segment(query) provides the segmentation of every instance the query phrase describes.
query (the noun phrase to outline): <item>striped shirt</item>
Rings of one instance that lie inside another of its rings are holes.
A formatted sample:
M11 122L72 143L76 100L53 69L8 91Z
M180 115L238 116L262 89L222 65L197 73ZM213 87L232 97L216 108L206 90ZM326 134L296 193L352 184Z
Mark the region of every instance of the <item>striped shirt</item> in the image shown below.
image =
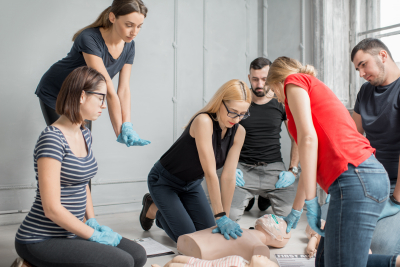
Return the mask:
M86 186L91 178L93 178L97 172L97 163L91 149L92 140L90 130L81 128L82 133L86 142L88 153L86 157L76 157L71 150L66 139L61 131L57 128L53 126L48 126L40 135L34 150L34 166L37 182L38 178L37 160L42 157L47 157L55 159L61 162L60 185L61 191L61 205L69 211L80 220L83 221L86 209ZM75 238L74 234L62 228L45 216L42 206L40 192L38 183L37 187L35 199L32 207L19 228L16 235L16 241L23 244L34 243L40 242L50 238Z
M241 257L239 256L229 256L220 259L212 260L205 260L199 259L192 257L189 259L188 263L183 266L185 267L244 267L246 266L244 265L249 263Z

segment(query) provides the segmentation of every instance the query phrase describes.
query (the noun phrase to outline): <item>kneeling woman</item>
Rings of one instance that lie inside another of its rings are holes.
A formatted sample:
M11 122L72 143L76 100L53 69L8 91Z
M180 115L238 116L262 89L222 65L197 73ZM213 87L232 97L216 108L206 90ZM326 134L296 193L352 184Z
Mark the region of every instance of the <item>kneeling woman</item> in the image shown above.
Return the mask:
M320 267L325 266L357 267L374 266L400 266L400 260L395 261L397 256L383 255L368 255L375 226L389 196L389 179L384 167L377 160L373 154L375 149L371 147L369 141L357 131L355 124L346 108L329 88L315 77L315 72L312 66L303 66L296 60L285 57L280 57L274 61L270 68L267 79L267 83L277 96L280 101L285 103L285 107L288 119L288 129L298 145L300 159L302 171L292 211L285 219L288 223L297 223L305 202L307 209L307 219L310 226L314 231L325 237L320 243L317 253L316 266ZM325 230L321 230L321 211L316 194L316 182L331 195Z
M89 180L94 177L97 172L98 167L91 148L92 140L90 131L82 125L85 120L95 120L101 115L102 109L106 108L105 101L107 90L105 77L95 70L85 66L76 69L68 75L62 86L56 102L56 111L61 117L42 132L36 144L34 151L34 164L38 188L33 206L18 230L15 241L16 250L19 256L35 266L39 267L52 266L119 266L124 267L143 266L146 261L146 252L141 246L132 241L123 238L106 226L100 226L95 220L91 195L88 185ZM83 221L84 215L87 220L85 225Z
M143 199L143 207L140 217L140 222L144 230L149 230L155 218L157 226L165 230L169 237L176 242L179 236L212 227L215 223L215 216L218 227L213 231L223 234L226 239L241 237L241 230L238 224L229 219L229 213L235 186L235 173L240 153L245 137L245 129L237 123L249 116L248 111L251 101L251 91L241 80L231 80L223 85L215 94L207 105L193 116L186 128L180 137L153 167L148 176L148 185L150 193L145 195ZM211 210L201 184L203 177L205 177L212 206ZM215 171L224 166L220 182Z

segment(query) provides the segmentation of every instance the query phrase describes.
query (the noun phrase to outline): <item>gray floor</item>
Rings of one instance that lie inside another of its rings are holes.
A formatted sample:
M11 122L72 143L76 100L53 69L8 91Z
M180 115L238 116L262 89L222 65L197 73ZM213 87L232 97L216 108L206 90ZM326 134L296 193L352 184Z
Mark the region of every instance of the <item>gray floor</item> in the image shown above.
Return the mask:
M164 231L154 226L150 231L146 232L142 230L138 221L140 211L137 212L123 213L98 216L97 219L99 223L109 226L115 231L127 238L132 238L150 237L159 242L169 247L176 252L176 244L166 235ZM306 217L304 212L296 230L292 230L292 237L285 248L277 249L271 248L271 259L275 261L274 253L281 254L304 254L308 240L305 233L306 223ZM0 267L9 267L17 256L14 247L14 237L19 225L11 225L7 226L0 226ZM256 218L260 217L266 212L260 212L256 206L249 212L245 212L244 216L239 222L242 228L248 228L254 225ZM162 265L166 263L174 257L172 255L153 258L149 258L145 266L148 267L155 263ZM267 209L266 213L271 213L271 209Z

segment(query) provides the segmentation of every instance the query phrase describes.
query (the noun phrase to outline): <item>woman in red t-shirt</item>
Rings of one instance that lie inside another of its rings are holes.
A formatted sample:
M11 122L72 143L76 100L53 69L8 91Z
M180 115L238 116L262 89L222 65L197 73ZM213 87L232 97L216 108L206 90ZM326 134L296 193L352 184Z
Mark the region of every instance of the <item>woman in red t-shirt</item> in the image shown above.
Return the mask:
M285 57L280 57L274 61L270 68L267 79L267 83L274 92L280 102L284 102L288 120L288 129L298 145L302 171L300 177L296 196L291 213L284 218L288 224L288 231L296 226L302 212L304 201L307 207L307 220L312 229L326 238L320 244L317 254L316 266L368 266L375 266L379 263L388 263L384 266L400 266L400 257L383 255L368 255L374 229L380 214L384 207L389 195L389 182L387 174L384 168L374 157L375 149L371 147L369 141L357 131L356 126L350 115L345 107L336 96L326 85L316 78L315 68L309 65L303 66L296 60ZM320 218L321 212L316 195L316 182L331 196L325 230L320 229Z

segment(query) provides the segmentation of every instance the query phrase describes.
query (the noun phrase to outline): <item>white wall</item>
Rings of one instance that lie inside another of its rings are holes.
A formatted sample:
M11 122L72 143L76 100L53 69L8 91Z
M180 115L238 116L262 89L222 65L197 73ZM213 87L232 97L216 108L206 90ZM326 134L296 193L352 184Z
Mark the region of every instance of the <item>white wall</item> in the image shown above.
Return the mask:
M152 166L182 132L182 128L193 114L205 104L222 84L231 79L240 78L248 83L247 75L250 61L264 54L272 61L279 56L286 55L312 64L313 27L311 23L311 0L145 0L149 12L141 31L136 40L136 55L131 75L132 107L132 120L134 127L141 137L152 142L149 146L128 148L116 141L107 112L93 124L93 150L99 165L98 175L93 179L93 196L96 214L136 210L140 208L142 195L148 191L146 180ZM72 45L71 38L76 31L90 23L110 4L112 0L73 0L65 1L43 0L1 1L0 31L2 35L0 50L1 95L3 100L0 108L0 224L20 222L34 200L36 184L33 167L33 148L40 133L46 126L34 91L41 77L52 64L67 55ZM286 167L289 167L290 141L286 129L282 125L282 153ZM304 1L304 25L301 14ZM305 32L303 38L300 31L303 24ZM303 53L300 45L303 41L305 49ZM118 76L113 80L117 86Z

